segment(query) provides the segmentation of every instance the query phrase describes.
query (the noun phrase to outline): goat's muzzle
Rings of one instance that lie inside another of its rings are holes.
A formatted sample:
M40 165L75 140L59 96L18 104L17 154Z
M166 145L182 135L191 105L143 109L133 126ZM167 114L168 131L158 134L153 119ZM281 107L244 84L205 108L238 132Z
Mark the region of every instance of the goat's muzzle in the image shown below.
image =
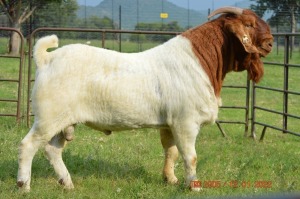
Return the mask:
M264 40L261 44L258 49L259 49L259 53L261 57L265 57L266 56L272 51L273 41L273 36L272 38L264 39Z

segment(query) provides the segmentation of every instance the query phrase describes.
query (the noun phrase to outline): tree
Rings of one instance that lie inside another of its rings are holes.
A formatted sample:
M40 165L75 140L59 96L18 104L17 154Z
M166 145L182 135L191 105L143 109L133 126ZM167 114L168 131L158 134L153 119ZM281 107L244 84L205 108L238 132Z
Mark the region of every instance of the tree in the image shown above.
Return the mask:
M76 18L77 20L76 12L78 8L78 5L76 0L72 0L54 1L53 0L39 6L38 11L33 14L32 18L33 28L35 29L41 27L72 27L77 23Z
M88 18L84 19L77 18L77 26L81 28L101 29L115 29L116 25L117 26L109 17L105 16L102 18L101 18L97 16L93 15ZM85 37L91 39L99 39L99 34L97 33L80 33L79 36L81 37ZM105 38L108 39L112 39L114 38L114 34L106 34Z
M20 27L23 22L33 13L36 8L35 5L32 9L28 6L23 9L22 8L22 1L20 0L0 0L0 2L2 9L5 13L9 21L9 23L10 27L15 28L20 31ZM12 32L10 39L9 48L9 53L13 55L17 55L19 52L20 40L19 36L16 32Z
M278 32L280 21L284 25L288 24L290 28L289 32L295 33L297 29L297 17L300 12L300 0L250 0L256 2L256 5L252 5L251 8L256 11L257 14L262 17L266 12L274 12L269 20L270 25L276 27ZM292 37L291 40L291 50L293 50L294 44L294 37Z
M135 26L135 30L139 30L156 31L169 31L180 32L184 29L179 26L177 21L171 21L170 23L164 24L158 22L156 23L139 23ZM174 36L164 35L160 36L149 34L142 39L146 39L152 41L156 41L163 42L168 40ZM140 36L134 35L131 37L131 40L138 40L136 39Z
M110 29L115 29L115 26L113 22L110 18L105 16L106 17L100 18L96 16L90 16L87 20L87 27L91 28L95 28Z
M21 27L24 22L34 13L34 11L49 3L55 3L59 4L64 3L68 3L68 1L76 1L74 0L31 0L27 1L17 0L0 0L0 9L4 12L7 17L9 22L9 26L18 30L21 30ZM14 55L20 54L19 53L20 43L20 39L19 35L15 32L12 32L10 37L9 48L9 54Z

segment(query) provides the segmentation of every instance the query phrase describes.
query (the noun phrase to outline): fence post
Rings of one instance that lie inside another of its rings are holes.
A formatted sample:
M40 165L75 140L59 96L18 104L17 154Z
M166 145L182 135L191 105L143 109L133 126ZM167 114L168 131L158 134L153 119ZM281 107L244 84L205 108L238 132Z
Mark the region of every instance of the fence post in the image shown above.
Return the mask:
M250 81L248 77L250 76L247 73L247 78L246 93L246 102L245 117L245 130L244 135L246 138L248 134L249 124L249 117L250 101L250 92L251 86Z
M251 102L252 100L251 107L251 137L253 137L253 139L256 139L255 128L255 123L256 117L255 113L256 99L256 87L255 82L252 82L252 98Z
M286 131L288 128L288 119L287 115L288 111L288 85L289 67L289 53L290 43L290 39L289 35L286 35L285 38L285 46L284 63L284 84L283 93L284 91L283 100L283 133L286 133Z
M30 36L29 35L28 47L29 45L28 50L28 71L27 88L27 118L26 122L28 127L30 126L30 101L31 91L30 93L31 89L31 75L32 65L31 67L32 63L32 47L33 41L32 43L33 36L32 32Z

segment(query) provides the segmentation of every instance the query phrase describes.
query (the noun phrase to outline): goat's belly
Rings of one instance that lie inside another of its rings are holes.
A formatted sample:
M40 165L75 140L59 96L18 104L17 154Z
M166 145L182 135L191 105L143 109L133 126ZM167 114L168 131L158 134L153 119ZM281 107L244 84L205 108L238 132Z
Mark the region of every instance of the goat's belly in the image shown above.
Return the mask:
M86 122L85 125L96 130L104 132L105 134L109 134L113 131L120 131L136 129L143 128L157 128L159 129L164 128L168 128L168 126L167 125L162 123L150 124L130 124L126 123L112 124L107 124L91 122Z

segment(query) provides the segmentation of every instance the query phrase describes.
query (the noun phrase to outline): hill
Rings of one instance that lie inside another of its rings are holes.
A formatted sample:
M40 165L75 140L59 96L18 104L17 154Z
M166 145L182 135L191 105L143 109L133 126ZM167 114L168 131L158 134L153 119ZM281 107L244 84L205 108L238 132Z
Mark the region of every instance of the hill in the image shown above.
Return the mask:
M119 8L121 5L121 19L122 29L133 30L136 24L141 22L148 23L153 23L157 22L164 23L168 23L173 21L177 21L180 26L184 28L195 26L203 23L207 21L208 10L192 8L189 10L185 8L180 7L168 1L156 0L138 0L103 0L100 4L94 7L90 6L80 6L77 12L77 17L82 18L93 16L97 16L101 18L105 17L111 18L117 24L119 24ZM251 0L244 0L236 3L231 6L235 6L243 8L250 8ZM168 13L168 18L164 19L159 18L161 12Z
M105 16L113 19L116 24L119 24L119 6L121 6L121 17L122 29L132 30L137 23L145 22L143 23L151 23L155 22L168 23L172 21L178 21L178 23L181 27L185 28L189 26L195 26L204 23L207 19L207 11L205 13L193 10L188 10L184 8L179 7L174 4L167 1L162 2L161 0L139 0L137 5L137 0L103 0L99 5L94 7L88 6L85 9L85 6L80 6L78 10L77 15L79 18L83 18L92 16L105 17ZM164 19L159 18L161 12L168 13L168 18Z

